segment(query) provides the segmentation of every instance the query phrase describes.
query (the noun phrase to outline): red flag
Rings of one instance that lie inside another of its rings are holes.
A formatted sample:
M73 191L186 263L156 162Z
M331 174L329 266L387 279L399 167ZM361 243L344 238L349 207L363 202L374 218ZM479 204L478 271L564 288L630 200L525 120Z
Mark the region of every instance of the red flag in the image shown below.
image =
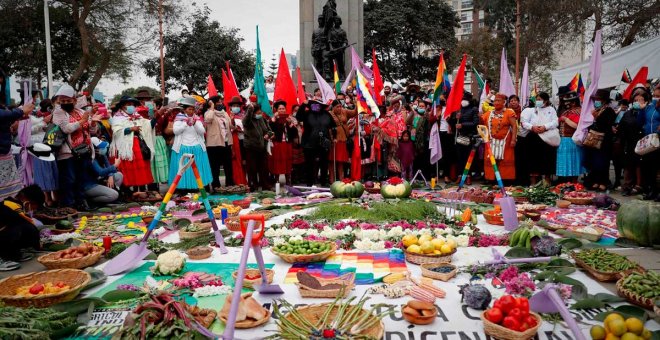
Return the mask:
M374 76L374 90L375 94L374 99L378 105L382 105L382 100L381 93L384 87L383 82L377 62L376 54L375 49L372 49L372 69Z
M209 97L216 96L217 96L218 92L215 86L211 75L209 74L207 81L207 90Z
M360 135L360 131L359 118L355 116L356 124L353 147L351 162L351 179L355 181L361 181L361 156Z
M226 71L230 82L237 90L237 84L234 77L233 73L230 67L229 61L226 61ZM238 90L237 91L238 93Z
M291 107L298 102L298 97L296 89L290 74L286 56L283 49L281 51L280 58L274 92L274 101L283 100L287 102L286 109L287 113L291 114Z
M624 92L622 97L628 100L629 100L633 90L637 84L643 84L646 82L648 75L648 67L646 66L642 66L630 83Z
M227 111L229 111L229 107L228 103L230 102L232 97L240 95L237 88L236 89L235 84L231 83L230 79L227 75L227 72L224 71L226 70L222 70L222 76L223 88L224 92L223 95L224 97L223 102L225 106Z
M303 104L306 100L306 95L305 91L303 87L303 83L301 75L300 67L296 67L297 87L297 95L298 103L299 105Z
M446 119L454 111L460 110L462 98L463 98L464 80L465 71L466 63L466 59L467 55L464 53L461 64L458 70L457 75L451 88L452 89L447 100L446 107L444 115Z

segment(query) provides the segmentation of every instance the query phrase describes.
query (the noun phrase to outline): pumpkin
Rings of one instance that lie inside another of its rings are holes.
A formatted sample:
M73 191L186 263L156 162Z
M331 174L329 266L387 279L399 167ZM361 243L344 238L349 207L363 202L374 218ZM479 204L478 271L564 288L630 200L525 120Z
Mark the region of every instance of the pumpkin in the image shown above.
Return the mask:
M385 199L392 198L405 198L409 197L412 191L412 188L409 182L397 177L392 177L381 186L381 194Z
M655 202L635 200L623 204L618 210L616 223L621 236L632 240L643 246L651 246L660 244L660 204Z
M361 197L364 191L364 186L358 181L353 181L349 179L345 179L342 181L336 181L330 186L330 190L333 197L340 198L357 198Z

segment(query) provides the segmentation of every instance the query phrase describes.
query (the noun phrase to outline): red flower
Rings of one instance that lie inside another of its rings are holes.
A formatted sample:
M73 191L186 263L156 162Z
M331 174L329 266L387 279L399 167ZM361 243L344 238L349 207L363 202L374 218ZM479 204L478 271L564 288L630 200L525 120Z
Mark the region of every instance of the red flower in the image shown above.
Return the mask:
M391 185L395 185L402 184L403 182L403 180L399 177L391 177L388 181L389 184Z
M335 331L332 329L325 329L323 332L323 337L326 338L334 338L335 336Z
M349 184L353 182L350 178L345 178L341 181L345 184Z

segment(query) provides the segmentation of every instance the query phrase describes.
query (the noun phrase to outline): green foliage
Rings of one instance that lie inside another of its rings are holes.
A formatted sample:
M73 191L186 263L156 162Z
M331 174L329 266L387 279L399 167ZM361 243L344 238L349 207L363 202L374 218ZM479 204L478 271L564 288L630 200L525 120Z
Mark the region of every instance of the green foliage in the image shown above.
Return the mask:
M320 206L309 215L309 220L324 220L333 222L344 219L353 219L368 222L398 221L402 220L411 221L416 221L437 218L444 218L444 214L440 213L434 203L419 201L391 202L380 202L374 203L367 209L359 205L353 204L329 204Z
M180 31L164 36L164 43L166 51L165 58L165 88L169 90L184 87L190 91L195 90L201 94L206 94L207 76L211 74L218 91L222 91L221 71L225 66L225 62L229 61L238 86L242 88L246 86L254 71L254 57L239 45L243 39L238 36L238 29L222 27L219 22L211 19L209 9L205 7L195 11L186 21L180 22L183 26ZM158 57L148 59L142 63L147 75L151 77L155 77L160 85L160 61Z
M445 1L429 0L367 0L364 5L365 35L365 58L370 58L372 47L377 51L381 70L386 78L393 79L424 80L434 80L438 64L438 57L440 49L445 49L445 59L449 68L460 62L461 55L455 52L456 43L455 28L459 27L459 19L454 11ZM420 50L422 46L432 51L429 55L422 55Z

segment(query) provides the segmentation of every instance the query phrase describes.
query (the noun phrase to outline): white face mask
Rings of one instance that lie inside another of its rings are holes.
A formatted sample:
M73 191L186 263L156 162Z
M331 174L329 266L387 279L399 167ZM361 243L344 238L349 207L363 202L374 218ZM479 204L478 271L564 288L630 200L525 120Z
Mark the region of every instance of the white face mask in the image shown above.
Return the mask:
M464 107L470 106L469 105L469 101L465 100L462 100L461 102L461 106Z

